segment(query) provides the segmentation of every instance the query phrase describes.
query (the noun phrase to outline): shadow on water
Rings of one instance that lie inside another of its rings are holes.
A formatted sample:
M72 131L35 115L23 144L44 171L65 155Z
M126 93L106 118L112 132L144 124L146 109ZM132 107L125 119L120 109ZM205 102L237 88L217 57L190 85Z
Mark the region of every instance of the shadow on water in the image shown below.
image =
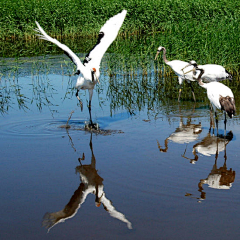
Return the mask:
M91 164L81 164L86 161L84 151L82 157L78 158L79 163L80 165L75 168L76 173L79 173L80 177L80 184L72 196L67 204L62 210L55 212L50 213L48 212L45 214L42 222L42 226L47 228L48 231L59 223L61 223L69 219L74 217L82 206L87 198L89 194L93 194L95 197L95 206L99 208L102 204L104 210L113 218L117 219L122 222L126 223L128 228L132 230L132 225L130 221L126 219L126 217L120 212L116 210L111 201L107 197L103 182L105 180L98 174L98 170L96 168L96 159L93 151L92 134L91 132L89 145L91 152ZM72 138L70 136L68 131L69 140L72 142ZM74 144L72 143L72 146L75 152Z

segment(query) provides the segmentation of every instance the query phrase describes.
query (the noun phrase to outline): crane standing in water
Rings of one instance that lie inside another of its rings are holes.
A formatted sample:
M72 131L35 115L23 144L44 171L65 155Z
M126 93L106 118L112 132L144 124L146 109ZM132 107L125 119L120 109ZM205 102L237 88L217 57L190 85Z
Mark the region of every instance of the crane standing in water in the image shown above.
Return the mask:
M108 48L117 36L119 30L122 25L126 15L127 11L123 10L122 12L114 16L107 21L100 30L97 41L96 45L92 49L86 56L82 63L76 54L70 49L65 45L61 43L57 40L49 36L43 29L38 22L36 22L38 29L35 30L40 33L38 35L40 39L46 40L55 44L64 51L64 52L72 61L76 65L77 69L75 74L79 76L78 77L76 85L77 90L76 95L80 103L81 108L82 110L82 102L78 95L80 89L89 91L89 106L88 106L90 118L90 122L89 126L92 127L96 126L92 123L91 109L91 103L93 92L94 87L97 82L99 82L100 72L99 70L102 57Z
M220 65L214 64L199 65L193 60L183 68L183 70L188 67L193 65L194 69L189 71L184 74L186 74L190 73L192 71L195 78L199 78L198 77L200 73L199 71L196 71L196 68L199 68L204 70L204 72L202 76L201 77L202 80L206 82L221 81L227 79L232 80L232 76L224 67Z
M226 112L231 119L235 114L236 109L235 104L234 96L230 88L223 84L218 82L203 83L202 79L201 78L204 73L204 70L200 68L196 67L195 69L200 71L200 73L197 79L199 85L207 90L207 95L212 107L215 114L215 118L217 129L218 132L218 119L217 115L216 110L217 109L224 111L225 118L224 122L225 128L225 135L226 133L226 121L227 123L226 116Z
M172 68L172 69L178 77L180 87L178 101L180 101L181 92L182 90L181 86L184 80L188 80L187 81L190 85L192 92L193 97L195 102L196 102L194 91L194 90L191 83L192 81L196 81L196 78L194 78L192 73L190 74L191 71L193 71L194 67L187 62L179 60L173 60L171 61L167 60L166 55L166 48L161 46L159 48L158 46L157 52L155 57L155 61L157 59L158 55L162 50L163 52L163 60L165 63L166 64ZM188 72L184 74L183 70L184 68L188 68Z

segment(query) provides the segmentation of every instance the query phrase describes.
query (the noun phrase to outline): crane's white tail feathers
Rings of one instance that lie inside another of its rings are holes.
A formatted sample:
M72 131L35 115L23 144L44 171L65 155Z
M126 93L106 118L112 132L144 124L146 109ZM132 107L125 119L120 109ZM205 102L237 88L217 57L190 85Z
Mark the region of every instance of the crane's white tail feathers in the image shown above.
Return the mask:
M229 117L232 118L235 114L236 109L235 105L235 101L234 98L228 96L224 97L220 96L220 97L219 101L221 106L221 110L222 110L226 111Z

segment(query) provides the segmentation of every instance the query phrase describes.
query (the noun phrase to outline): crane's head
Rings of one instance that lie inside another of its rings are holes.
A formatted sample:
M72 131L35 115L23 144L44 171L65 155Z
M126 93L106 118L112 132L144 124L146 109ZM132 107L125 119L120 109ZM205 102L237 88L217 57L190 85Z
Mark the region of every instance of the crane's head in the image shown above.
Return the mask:
M159 52L163 50L165 48L161 46L159 46L157 50Z
M191 60L189 63L189 65L191 65L195 67L197 67L198 66L196 62L197 61Z
M160 46L159 46L157 50L157 52L154 60L156 60L158 56L158 55L161 51L165 49L164 47Z
M92 75L95 76L95 77L97 80L100 85L100 83L99 79L96 73L97 72L96 68L92 68L91 71L92 71Z

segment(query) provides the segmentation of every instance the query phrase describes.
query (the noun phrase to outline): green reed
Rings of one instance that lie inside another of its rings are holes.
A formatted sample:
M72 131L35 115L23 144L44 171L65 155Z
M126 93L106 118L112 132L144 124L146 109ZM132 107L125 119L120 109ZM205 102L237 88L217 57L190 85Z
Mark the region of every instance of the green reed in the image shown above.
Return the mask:
M124 57L125 53L111 54L107 53L104 57L101 66L101 85L96 84L95 93L99 101L99 106L106 104L105 101L110 101L110 113L112 114L119 109L127 110L131 114L136 114L143 109L147 109L149 114L157 118L159 114L163 113L167 115L179 110L177 106L187 106L190 108L194 106L192 95L188 83L184 81L180 104L177 102L179 87L177 76L161 61L155 61L149 57L142 61L143 56L134 54L127 56L132 60L129 63ZM63 55L59 56L53 56L33 58L23 58L10 60L1 62L0 67L1 78L0 85L0 113L6 113L12 106L17 106L22 109L27 110L30 104L36 104L36 107L41 111L43 107L48 107L52 114L58 109L54 103L54 96L57 92L48 76L51 74L56 74L64 76L69 76L68 84L64 98L68 98L75 99L75 90L74 88L75 80L70 78L74 70L74 65ZM201 88L195 81L193 84L197 101L196 107L209 107L209 101L207 97L205 89ZM18 79L25 76L31 76L32 95L27 98L23 93L23 86L20 85ZM233 81L223 81L232 89L235 96L236 106L240 105L240 97L237 95L240 90L240 79L236 76ZM237 115L240 111L237 107ZM144 67L140 63L144 62ZM61 77L58 79L61 83ZM87 95L87 93L80 92Z
M177 78L169 67L164 64L160 54L157 61L153 61L158 46L164 46L167 50L167 56L169 60L178 59L186 61L194 59L200 64L213 63L222 65L234 75L234 82L223 82L232 88L236 98L236 104L239 100L237 94L240 89L239 75L240 71L239 57L240 47L239 34L240 26L239 16L240 2L233 0L207 0L203 1L197 0L131 0L127 1L115 0L98 0L92 1L80 0L14 0L10 1L2 0L0 4L0 57L2 62L9 61L9 57L14 58L15 62L9 72L7 64L0 68L0 78L6 78L7 73L9 78L17 76L22 69L20 57L35 56L53 54L62 54L62 50L50 43L36 39L34 29L36 19L48 33L70 47L76 53L87 53L95 44L99 30L106 20L123 9L127 9L128 13L117 38L110 47L104 57L106 72L102 73L110 75L108 94L113 109L124 106L132 113L145 107L152 109L159 101L167 105L169 100L177 100L179 87ZM37 60L32 63L29 69L32 75L49 74L53 66L44 57L41 61ZM65 75L71 75L74 69L73 65L66 56L59 65L58 71ZM5 106L1 111L6 111L9 103L8 92L9 87L5 86L3 80L0 87L1 92L0 105ZM182 100L193 100L187 83L183 84ZM198 89L199 99L207 104L206 92L195 83L193 87ZM40 109L42 105L41 98L45 99L44 104L48 104L49 99L45 96L36 96ZM15 88L20 103L23 101L19 91ZM43 93L46 89L37 84L38 90ZM101 93L102 86L95 89ZM81 54L79 58L84 59L85 54Z
M97 33L106 20L123 9L127 9L128 13L117 39L112 45L108 52L123 53L122 60L134 70L135 66L133 62L140 64L146 73L148 66L146 59L154 55L159 44L167 48L168 59L181 59L187 61L193 59L202 64L209 63L215 63L223 65L235 75L239 75L239 57L240 43L239 38L240 26L239 16L240 2L233 0L151 0L131 0L127 1L115 0L96 0L92 1L86 0L14 0L10 1L2 0L0 4L0 41L0 57L36 56L40 54L53 54L62 52L52 44L36 40L34 29L36 19L48 33L62 41L76 52L88 52L96 42ZM137 59L133 58L133 53L138 55ZM109 70L111 75L113 66Z
M32 29L35 25L34 21L36 20L40 22L44 28L54 35L59 36L66 36L83 35L97 33L104 22L112 16L124 9L128 9L128 14L122 29L122 33L126 34L160 32L172 30L181 22L187 24L195 19L200 25L205 22L211 23L214 19L219 20L224 20L227 25L232 22L239 21L239 2L234 0L187 0L131 0L127 1L115 0L96 0L92 1L88 0L30 0L2 0L0 3L1 15L0 19L1 29L0 37L14 37L23 36L27 38L33 36Z

